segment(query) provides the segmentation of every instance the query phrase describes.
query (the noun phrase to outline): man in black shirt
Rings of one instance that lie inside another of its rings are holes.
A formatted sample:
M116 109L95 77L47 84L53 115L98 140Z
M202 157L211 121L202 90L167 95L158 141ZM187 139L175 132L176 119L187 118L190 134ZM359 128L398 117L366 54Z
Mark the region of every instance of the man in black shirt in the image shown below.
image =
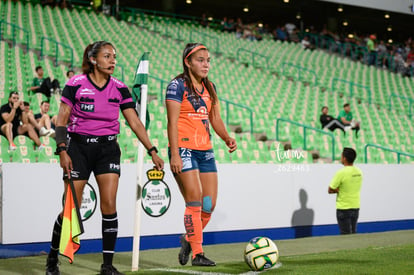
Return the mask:
M28 121L27 114L24 108L23 102L19 100L19 95L16 91L12 91L9 96L8 103L1 106L0 111L0 134L4 135L8 140L10 145L9 149L14 150L17 148L13 141L14 137L28 133L27 134L35 143L41 149L43 148L40 141L38 136L32 125Z
M322 113L320 117L320 121L322 125L322 128L327 129L331 130L329 131L333 131L336 129L341 129L344 133L345 135L345 127L347 127L343 124L337 119L329 115L328 114L328 108L327 106L323 106L321 112L322 110Z

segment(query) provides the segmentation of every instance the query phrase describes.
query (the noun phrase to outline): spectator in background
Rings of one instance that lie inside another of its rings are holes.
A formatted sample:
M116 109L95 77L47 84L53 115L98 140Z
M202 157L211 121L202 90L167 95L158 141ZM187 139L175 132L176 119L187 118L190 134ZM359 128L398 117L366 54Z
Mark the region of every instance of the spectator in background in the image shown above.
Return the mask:
M296 25L292 24L294 23L289 23L289 22L285 24L285 29L288 36L288 40L291 41L291 36L296 29Z
M407 68L406 71L405 76L413 76L414 72L414 47L412 48L411 48L407 56L406 64Z
M29 89L34 93L41 93L45 95L48 99L51 95L51 93L55 91L60 89L59 81L55 78L52 82L50 78L51 77L44 78L44 72L42 67L38 65L35 69L37 75L38 76L33 79L33 83L31 88Z
M375 44L376 36L372 34L373 35L370 35L368 40L367 41L367 47L369 54L369 56L368 65L372 65L376 66L377 57L377 53Z
M284 26L280 27L279 25L273 33L274 35L274 40L287 41L288 39L287 32L286 34L285 28Z
M336 203L336 207L337 211L336 214L340 232L340 234L353 234L357 232L357 223L359 215L360 203L360 192L363 178L361 170L353 165L357 155L355 150L351 148L344 148L341 157L341 163L345 166L337 172L331 182L328 189L328 194L337 194Z
M304 50L308 49L310 50L314 50L314 47L309 40L309 37L308 36L304 36L301 42L301 44Z
M200 25L201 24L204 28L205 26L205 28L209 26L209 22L207 17L205 13L202 14Z
M74 71L72 70L68 70L66 74L66 75L69 81L74 75Z
M345 103L343 106L343 110L340 111L337 119L345 126L344 130L346 131L351 130L355 130L356 134L356 137L358 137L358 132L360 129L360 124L358 121L354 120L353 115L351 111L351 108L349 103Z
M47 128L43 121L37 120L35 115L34 115L32 110L30 108L30 103L29 103L25 101L23 103L24 107L24 111L27 115L28 121L34 128L37 132L38 136L50 136L54 135L54 130L49 127L50 128Z
M320 117L320 121L323 129L327 129L333 132L336 129L341 129L345 135L345 125L344 125L337 119L336 119L328 114L328 108L327 106L323 106L321 110L322 112L321 116Z
M234 19L229 19L226 17L224 17L222 23L221 21L222 27L221 29L224 33L224 31L228 32L232 32L235 31L235 24Z
M5 136L9 142L9 150L16 150L16 146L13 141L14 137L20 135L27 134L35 143L38 147L39 150L43 149L43 145L42 145L36 132L33 127L29 122L26 110L22 101L19 101L19 94L13 90L9 95L8 103L4 104L0 109L0 124L1 134Z
M45 127L49 133L46 135L53 137L55 136L55 132L54 129L56 124L57 116L58 115L52 115L52 116L48 114L50 107L50 103L47 101L42 101L40 105L40 112L34 115L34 118L41 127Z

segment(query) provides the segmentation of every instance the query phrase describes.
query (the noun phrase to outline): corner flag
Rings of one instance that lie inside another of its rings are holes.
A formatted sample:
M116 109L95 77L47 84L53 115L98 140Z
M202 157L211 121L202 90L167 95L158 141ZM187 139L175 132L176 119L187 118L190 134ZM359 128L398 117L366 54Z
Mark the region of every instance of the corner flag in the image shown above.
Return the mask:
M84 231L82 221L80 218L79 207L76 196L76 193L73 185L73 181L69 179L69 182L65 198L65 200L62 225L59 252L64 256L68 257L70 263L73 263L74 254L79 250L80 246L80 241L79 237Z
M149 52L145 52L142 56L138 63L135 76L134 83L132 89L132 97L134 101L136 104L136 110L138 114L139 118L140 117L141 109L142 90L144 85L147 86L148 82L149 60ZM146 114L146 118L144 126L148 130L150 122L150 119L149 114L147 109Z
M136 101L136 109L141 121L146 127L148 130L149 124L149 114L147 108L147 98L148 86L147 88L149 65L149 52L145 52L138 63L133 88L133 98L135 95ZM141 226L141 214L142 210L141 201L141 195L143 183L143 170L145 153L143 144L140 141L138 146L137 169L137 196L135 204L135 213L134 226L132 264L131 271L137 271L139 267L140 232Z

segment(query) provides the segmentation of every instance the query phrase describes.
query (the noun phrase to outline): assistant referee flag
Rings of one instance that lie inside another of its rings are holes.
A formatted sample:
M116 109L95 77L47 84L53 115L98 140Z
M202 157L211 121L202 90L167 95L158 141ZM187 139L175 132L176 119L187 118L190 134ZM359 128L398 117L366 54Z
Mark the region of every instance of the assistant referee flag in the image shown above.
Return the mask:
M132 97L134 101L136 104L136 110L138 114L139 118L140 116L141 95L142 85L147 85L148 83L149 61L149 52L145 52L142 56L138 63L135 76L134 83L132 89ZM150 120L148 109L146 112L146 120L145 127L148 131Z
M61 255L68 257L70 263L73 263L74 254L79 250L80 246L80 241L79 237L84 231L82 221L80 217L79 206L77 201L76 194L73 184L73 180L69 180L69 182L66 194L64 206L61 234L59 251Z

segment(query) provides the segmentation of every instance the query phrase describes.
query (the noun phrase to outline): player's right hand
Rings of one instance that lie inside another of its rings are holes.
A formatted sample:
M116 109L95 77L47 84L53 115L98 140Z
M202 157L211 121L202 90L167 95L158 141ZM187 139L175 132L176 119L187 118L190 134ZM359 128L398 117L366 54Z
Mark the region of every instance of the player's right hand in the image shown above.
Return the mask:
M71 172L73 169L72 161L70 157L67 153L66 151L63 151L59 154L60 158L60 165L63 169L65 174L69 176L68 177L70 180Z
M172 172L177 174L181 173L183 165L181 157L179 155L173 156L175 155L171 156L170 165L170 167Z

